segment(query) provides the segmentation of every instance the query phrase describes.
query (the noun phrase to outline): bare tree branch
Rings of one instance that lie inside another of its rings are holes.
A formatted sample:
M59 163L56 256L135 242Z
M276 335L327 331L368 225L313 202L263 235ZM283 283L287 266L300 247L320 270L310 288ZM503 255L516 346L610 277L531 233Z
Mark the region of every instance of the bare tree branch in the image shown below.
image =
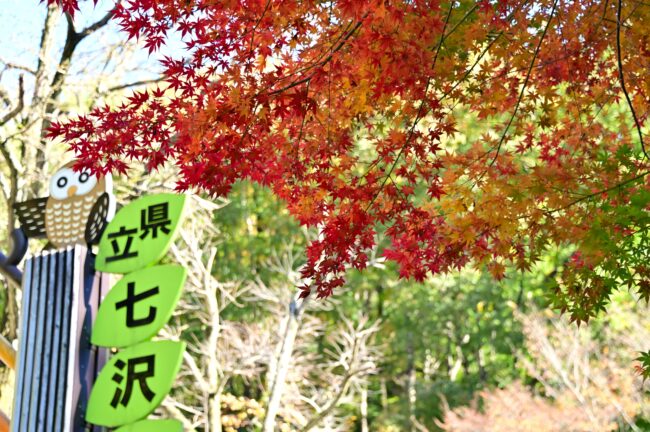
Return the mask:
M182 412L176 405L175 401L168 396L163 402L161 408L174 419L180 421L183 425L183 430L188 431L194 431L196 430L194 426L185 416Z
M107 25L110 20L114 14L114 9L111 9L106 15L96 22L80 31L79 34L82 39L100 29Z
M24 106L24 94L23 75L20 75L18 82L18 101L15 107L8 113L0 119L0 126L2 126L15 117L23 110Z
M641 129L641 125L628 92L626 86L623 70L621 46L621 20L622 0L618 0L616 28L616 43L617 59L618 73L620 85L634 120L635 126L637 130L642 151L646 159L650 160L650 156L647 153Z
M36 71L33 69L23 65L7 61L0 57L0 63L4 64L6 68L11 69L19 70L35 75Z
M104 94L108 93L122 90L138 86L157 83L164 81L164 77L161 76L156 78L144 80L137 81L116 86L111 87L105 92L101 92Z

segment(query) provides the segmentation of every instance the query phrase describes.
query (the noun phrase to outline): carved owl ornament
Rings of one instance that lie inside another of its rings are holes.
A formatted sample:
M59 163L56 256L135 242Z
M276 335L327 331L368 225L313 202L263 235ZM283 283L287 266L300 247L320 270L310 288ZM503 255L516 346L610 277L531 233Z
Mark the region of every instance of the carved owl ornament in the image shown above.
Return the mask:
M93 244L98 241L107 223L115 213L115 205L111 194L112 190L112 180L110 174L105 176L96 176L87 171L76 171L72 169L74 162L70 162L58 170L52 177L49 183L49 196L16 204L15 209L23 230L28 237L39 237L46 236L50 246L58 249L77 244Z

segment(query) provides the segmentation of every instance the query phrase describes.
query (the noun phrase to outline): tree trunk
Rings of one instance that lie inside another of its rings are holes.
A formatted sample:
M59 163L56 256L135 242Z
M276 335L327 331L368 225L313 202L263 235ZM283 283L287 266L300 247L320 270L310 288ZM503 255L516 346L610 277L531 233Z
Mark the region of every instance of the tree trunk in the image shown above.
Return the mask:
M411 335L409 333L408 350L407 384L406 388L408 409L408 431L413 432L416 430L415 424L416 422L416 409L417 395L415 385L416 387L416 373L414 361L414 352Z
M361 432L369 432L368 417L368 393L367 386L364 385L361 390L360 414L361 416Z
M217 254L216 248L212 248L205 268L204 277L204 283L206 295L206 304L210 315L209 328L210 328L207 343L207 365L206 378L208 383L209 391L207 405L207 426L209 432L222 432L221 409L221 396L226 380L225 376L220 376L221 365L218 342L221 335L221 320L220 313L221 311L218 299L218 289L216 284L212 281L210 272Z
M381 402L381 404L382 410L386 410L388 407L388 391L387 387L386 378L382 376L380 380Z
M209 395L209 411L208 415L209 419L209 432L222 432L221 411L221 396L222 390L220 386L216 393Z
M301 320L301 309L296 306L295 300L292 300L289 309L289 314L283 322L280 332L283 336L279 344L279 352L275 366L268 378L267 382L270 383L270 394L264 421L262 432L273 432L275 425L275 419L279 410L282 396L284 391L287 372L290 364L294 346Z

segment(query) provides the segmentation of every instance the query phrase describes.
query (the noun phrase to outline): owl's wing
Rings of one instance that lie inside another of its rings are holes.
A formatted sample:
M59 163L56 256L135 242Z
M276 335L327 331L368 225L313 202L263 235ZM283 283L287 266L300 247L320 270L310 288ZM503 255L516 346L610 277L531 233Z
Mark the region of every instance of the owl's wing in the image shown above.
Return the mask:
M19 220L22 229L28 238L46 237L45 224L45 214L48 198L44 198L38 198L19 203L13 205L14 211Z
M85 239L87 244L98 244L104 230L108 224L108 222L112 217L115 211L115 206L112 195L105 192L97 199L90 212L87 222L85 232Z

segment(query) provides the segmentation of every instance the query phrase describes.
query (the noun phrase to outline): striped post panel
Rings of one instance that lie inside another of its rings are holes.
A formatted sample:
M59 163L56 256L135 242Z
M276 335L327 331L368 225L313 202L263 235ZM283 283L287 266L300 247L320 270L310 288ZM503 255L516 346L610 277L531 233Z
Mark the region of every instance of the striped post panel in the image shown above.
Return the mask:
M87 425L84 420L84 414L91 387L99 371L107 359L107 351L90 345L90 332L99 304L109 285L107 277L94 271L94 256L82 245L54 251L47 251L26 260L22 284L22 309L20 326L18 358L12 426L12 432L59 432L104 431L100 427Z

